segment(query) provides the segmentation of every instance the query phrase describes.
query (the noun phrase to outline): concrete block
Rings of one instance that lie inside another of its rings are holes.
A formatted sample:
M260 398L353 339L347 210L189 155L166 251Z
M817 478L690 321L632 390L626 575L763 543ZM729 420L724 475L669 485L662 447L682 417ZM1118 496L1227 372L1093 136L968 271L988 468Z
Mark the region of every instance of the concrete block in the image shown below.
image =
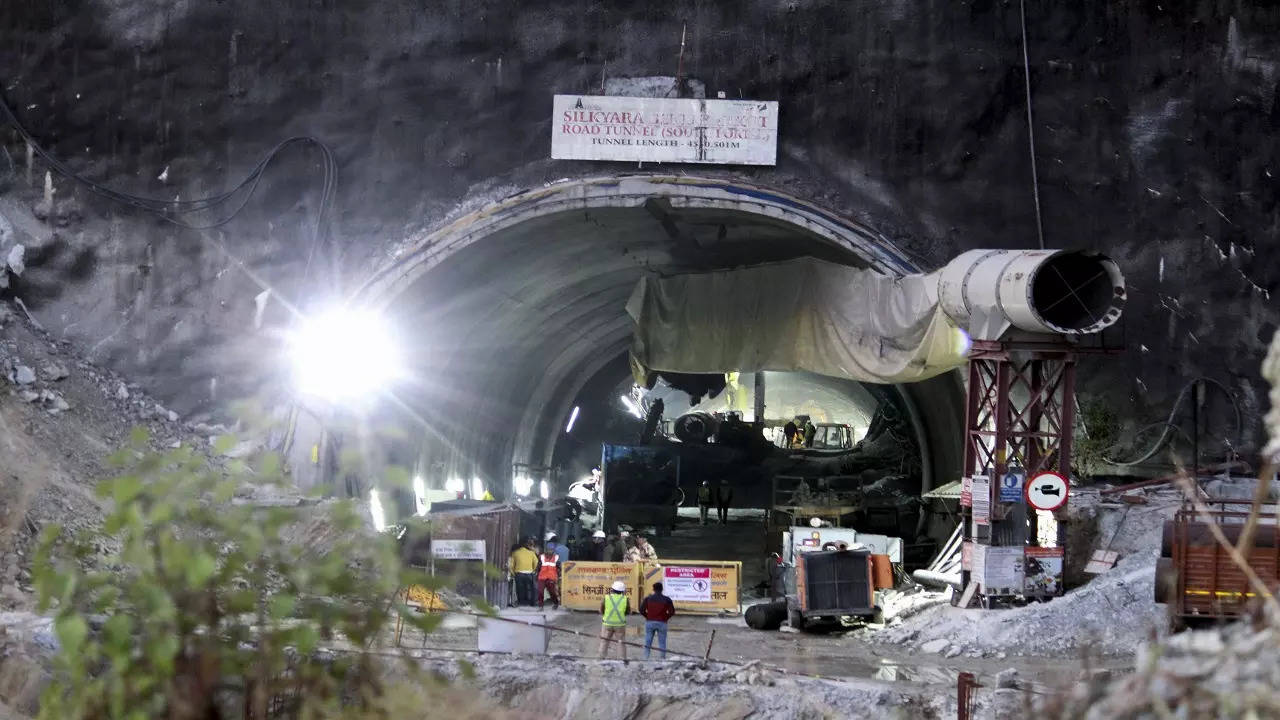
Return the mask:
M479 652L510 652L532 654L547 654L550 638L550 630L543 627L535 627L529 624L546 625L546 615L525 613L500 613L501 617L508 618L517 622L482 617L479 621L477 641Z

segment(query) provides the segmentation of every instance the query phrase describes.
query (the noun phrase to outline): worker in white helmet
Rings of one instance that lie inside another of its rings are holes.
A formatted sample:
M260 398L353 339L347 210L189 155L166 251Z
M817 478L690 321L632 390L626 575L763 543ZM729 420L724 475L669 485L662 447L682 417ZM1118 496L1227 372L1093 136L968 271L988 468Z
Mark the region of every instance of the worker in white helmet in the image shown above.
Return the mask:
M599 656L603 659L607 657L610 644L614 639L618 639L622 660L626 661L626 645L625 634L627 622L626 618L629 613L629 601L626 594L627 587L623 581L615 581L611 587L611 592L605 595L601 603L602 623L602 630Z
M606 558L606 534L601 530L593 531L591 544L588 549L589 560L597 562L603 562Z
M547 547L552 547L558 559L557 565L558 571L556 585L558 593L561 587L560 582L560 572L563 568L563 564L571 559L569 548L560 541L557 535L554 531L548 531L545 536L545 543Z

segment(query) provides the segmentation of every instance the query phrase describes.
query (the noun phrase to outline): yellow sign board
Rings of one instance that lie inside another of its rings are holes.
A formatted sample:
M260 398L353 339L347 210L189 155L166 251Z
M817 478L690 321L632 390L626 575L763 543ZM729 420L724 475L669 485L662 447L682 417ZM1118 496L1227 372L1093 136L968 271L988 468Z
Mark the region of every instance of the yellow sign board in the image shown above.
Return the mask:
M622 581L627 587L628 595L634 597L636 592L637 584L638 565L629 563L589 562L569 561L562 564L561 585L561 605L570 609L598 612L604 595L610 593L613 582ZM633 601L632 610L638 607L637 601Z
M657 564L643 563L633 600L633 608L638 608L641 600L650 592L654 583L665 581L664 566L686 568L695 568L709 570L710 587L705 600L679 599L673 597L673 602L678 613L709 614L740 613L740 598L741 562L683 560L664 560Z
M446 610L449 608L441 596L436 592L420 586L412 585L406 589L406 604L419 606L425 610L430 611L441 611Z

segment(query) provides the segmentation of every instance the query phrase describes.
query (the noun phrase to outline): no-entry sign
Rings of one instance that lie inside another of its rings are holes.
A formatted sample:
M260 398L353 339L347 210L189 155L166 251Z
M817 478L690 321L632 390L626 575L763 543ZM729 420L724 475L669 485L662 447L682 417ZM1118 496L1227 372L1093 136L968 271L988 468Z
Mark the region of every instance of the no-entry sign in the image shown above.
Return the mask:
M1057 509L1067 502L1069 490L1069 484L1066 478L1056 472L1045 472L1037 475L1026 484L1026 498L1029 505L1035 509L1045 511L1051 511Z
M674 601L711 602L711 567L664 566L663 572L664 593Z

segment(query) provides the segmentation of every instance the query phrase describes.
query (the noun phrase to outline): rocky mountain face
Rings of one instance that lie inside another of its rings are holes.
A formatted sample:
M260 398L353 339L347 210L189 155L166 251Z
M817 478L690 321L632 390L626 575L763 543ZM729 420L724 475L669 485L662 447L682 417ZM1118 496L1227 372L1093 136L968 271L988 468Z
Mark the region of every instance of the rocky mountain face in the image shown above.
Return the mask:
M780 188L870 224L929 268L972 247L1035 247L1038 240L1028 141L1019 3L993 0L896 2L825 0L645 3L573 0L548 6L499 0L429 3L408 2L79 0L65 3L9 2L0 7L0 67L4 97L31 133L82 176L122 191L163 199L192 199L232 188L278 142L298 134L319 137L334 153L339 171L327 232L314 231L325 187L322 156L313 146L290 146L273 161L242 211L226 224L195 231L101 197L56 175L46 188L44 167L11 130L0 130L0 211L12 231L0 233L0 260L22 243L24 271L9 286L55 336L72 341L94 360L140 380L182 416L204 419L230 398L278 386L278 377L262 363L263 330L286 315L270 296L305 302L356 283L410 235L500 196L564 177L653 170L626 165L549 161L551 95L598 92L607 78L674 75L679 66L710 95L780 101L781 133L777 168L720 168L709 171ZM1121 262L1131 288L1121 357L1086 362L1082 391L1104 397L1130 426L1164 420L1185 382L1203 374L1227 385L1245 415L1244 448L1256 445L1267 400L1257 368L1280 315L1271 297L1280 281L1277 241L1280 10L1259 1L1048 0L1027 5L1026 23L1040 200L1045 246L1101 248ZM191 225L212 225L230 215L240 197L224 206L180 218ZM1233 436L1227 405L1216 396L1211 434Z

